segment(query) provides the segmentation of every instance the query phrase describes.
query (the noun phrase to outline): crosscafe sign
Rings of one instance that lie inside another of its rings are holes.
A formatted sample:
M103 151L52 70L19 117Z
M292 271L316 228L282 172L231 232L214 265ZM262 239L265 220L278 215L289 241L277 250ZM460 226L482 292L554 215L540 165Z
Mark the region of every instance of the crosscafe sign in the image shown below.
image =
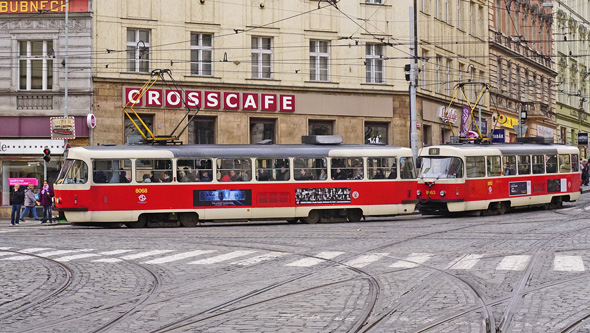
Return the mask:
M179 108L184 107L183 98L189 107L198 107L203 109L216 110L229 110L294 112L295 110L295 95L235 92L205 91L185 90L181 92L167 89L148 89L142 97L140 88L124 88L124 95L125 105L134 106L155 107Z

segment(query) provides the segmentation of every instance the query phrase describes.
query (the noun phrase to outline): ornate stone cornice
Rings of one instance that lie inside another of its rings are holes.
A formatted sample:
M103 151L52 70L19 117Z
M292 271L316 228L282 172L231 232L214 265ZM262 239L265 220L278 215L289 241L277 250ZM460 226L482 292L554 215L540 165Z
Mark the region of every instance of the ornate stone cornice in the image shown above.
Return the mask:
M14 20L0 20L0 31L7 32L15 30L35 30L39 31L58 30L63 31L65 24L64 20L60 18L60 19ZM69 30L73 33L90 33L92 26L92 18L86 18L84 19L69 19Z

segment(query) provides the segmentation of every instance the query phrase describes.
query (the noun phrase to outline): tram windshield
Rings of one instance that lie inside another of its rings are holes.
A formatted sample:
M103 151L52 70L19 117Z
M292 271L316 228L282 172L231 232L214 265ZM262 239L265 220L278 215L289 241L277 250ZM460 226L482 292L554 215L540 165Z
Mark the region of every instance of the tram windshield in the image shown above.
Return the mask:
M461 178L463 177L463 163L461 159L457 157L429 157L423 156L421 162L421 167L419 176L422 180L422 178L434 178L438 179Z
M60 173L56 182L58 184L85 184L88 179L88 166L84 161L78 160L67 159L62 167Z

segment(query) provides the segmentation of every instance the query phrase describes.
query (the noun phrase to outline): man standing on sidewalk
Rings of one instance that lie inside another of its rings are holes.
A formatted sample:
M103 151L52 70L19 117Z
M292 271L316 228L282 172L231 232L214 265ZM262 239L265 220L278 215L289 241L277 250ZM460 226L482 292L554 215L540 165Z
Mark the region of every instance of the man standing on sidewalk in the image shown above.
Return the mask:
M24 203L24 197L25 197L24 193L20 188L20 184L15 184L13 189L10 193L11 215L11 226L19 225L19 218L21 211L22 206Z

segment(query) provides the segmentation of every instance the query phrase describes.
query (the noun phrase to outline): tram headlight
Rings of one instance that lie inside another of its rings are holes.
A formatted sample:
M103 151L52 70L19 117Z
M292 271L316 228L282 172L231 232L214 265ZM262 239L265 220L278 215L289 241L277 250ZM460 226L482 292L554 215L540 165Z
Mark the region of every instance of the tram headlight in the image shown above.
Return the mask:
M440 196L443 197L446 195L446 192L443 190L442 189L439 193Z
M421 194L421 190L417 190L417 196L420 196Z

